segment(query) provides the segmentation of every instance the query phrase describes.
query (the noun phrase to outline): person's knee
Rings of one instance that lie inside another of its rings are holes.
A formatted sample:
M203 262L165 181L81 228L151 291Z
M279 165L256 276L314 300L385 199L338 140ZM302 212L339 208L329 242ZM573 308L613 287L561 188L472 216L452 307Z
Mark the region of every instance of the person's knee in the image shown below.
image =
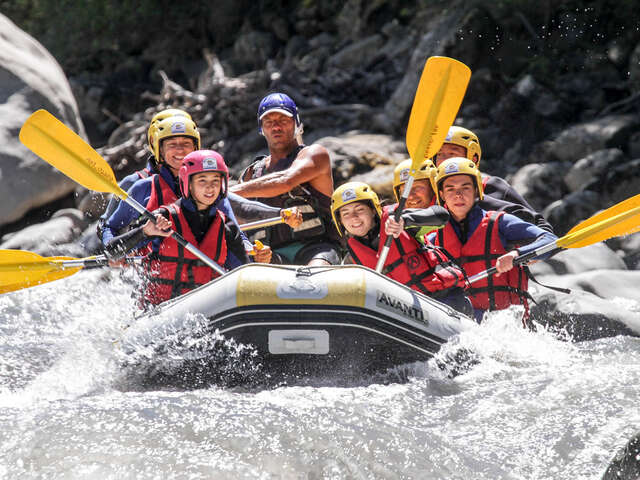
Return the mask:
M323 258L313 258L306 264L309 266L329 266L334 265Z
M329 265L339 265L341 260L337 250L333 245L327 243L323 244L309 245L300 250L296 256L295 264L304 265L320 265L324 266Z

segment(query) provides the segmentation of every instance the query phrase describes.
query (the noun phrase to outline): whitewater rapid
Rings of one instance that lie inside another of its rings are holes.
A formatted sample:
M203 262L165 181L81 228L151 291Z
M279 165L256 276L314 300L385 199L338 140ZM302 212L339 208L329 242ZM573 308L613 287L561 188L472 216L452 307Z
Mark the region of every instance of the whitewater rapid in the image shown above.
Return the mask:
M541 479L600 479L616 450L640 429L640 338L621 336L574 344L559 334L540 329L534 333L522 329L515 312L501 312L490 317L479 329L463 334L444 350L463 347L475 352L481 361L465 374L451 378L432 361L389 373L381 383L348 387L282 387L268 390L210 387L191 391L143 390L122 378L123 352L117 348L119 336L134 319L135 301L132 295L132 279L110 271L88 271L42 286L0 296L0 478L5 479ZM638 315L640 305L625 303L630 315Z

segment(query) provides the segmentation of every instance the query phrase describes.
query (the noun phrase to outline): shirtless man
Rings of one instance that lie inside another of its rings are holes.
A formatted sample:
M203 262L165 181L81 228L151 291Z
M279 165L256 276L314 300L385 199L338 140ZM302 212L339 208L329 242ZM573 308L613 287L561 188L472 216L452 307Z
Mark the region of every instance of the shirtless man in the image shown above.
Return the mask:
M333 183L330 158L326 148L316 144L306 146L301 143L302 126L296 105L290 97L282 93L273 93L263 98L258 109L258 121L259 131L266 139L270 155L258 157L241 175L240 182L230 188L231 192L246 198L254 199L278 208L298 207L303 215L303 222L294 229L281 225L256 232L253 239L265 239L274 251L272 262L303 265L331 265L340 263L338 235L331 219L330 200L333 190Z

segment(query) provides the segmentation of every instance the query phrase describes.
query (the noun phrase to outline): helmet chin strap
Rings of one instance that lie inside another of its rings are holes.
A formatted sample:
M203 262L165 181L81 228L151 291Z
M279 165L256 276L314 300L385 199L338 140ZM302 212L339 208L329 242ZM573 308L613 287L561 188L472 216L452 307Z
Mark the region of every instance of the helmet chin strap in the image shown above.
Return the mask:
M294 134L295 137L299 145L303 145L303 140L302 135L304 132L304 124L300 122L300 125L296 127Z

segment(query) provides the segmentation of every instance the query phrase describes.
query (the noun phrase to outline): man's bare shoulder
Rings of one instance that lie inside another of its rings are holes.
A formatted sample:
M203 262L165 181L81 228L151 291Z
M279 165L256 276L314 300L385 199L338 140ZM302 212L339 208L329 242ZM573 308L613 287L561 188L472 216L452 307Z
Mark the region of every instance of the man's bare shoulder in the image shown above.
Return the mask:
M296 157L296 161L301 160L310 160L319 165L325 164L330 165L330 158L328 150L320 144L311 144L300 150L300 151Z

